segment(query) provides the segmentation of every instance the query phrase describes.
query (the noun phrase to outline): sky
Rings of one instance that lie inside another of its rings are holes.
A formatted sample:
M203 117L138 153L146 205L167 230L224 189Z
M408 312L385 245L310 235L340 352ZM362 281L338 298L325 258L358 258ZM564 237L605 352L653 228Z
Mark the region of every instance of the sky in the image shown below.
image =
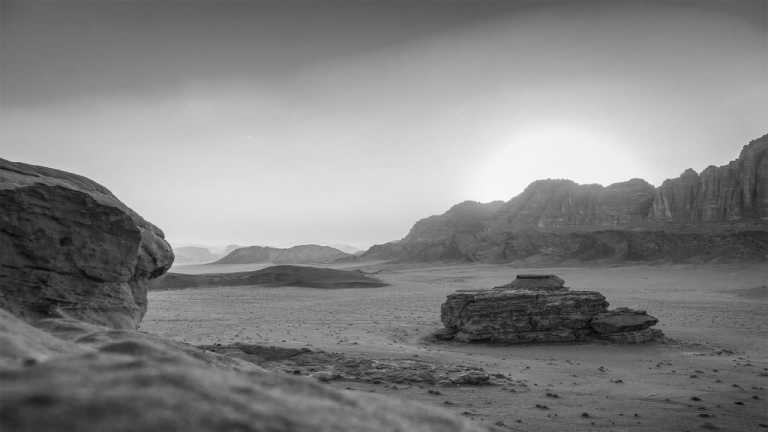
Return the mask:
M569 178L581 183L609 184L639 176L656 185L690 167L697 170L734 160L743 145L768 132L768 1L688 1L304 0L259 1L0 0L0 157L79 173L98 181L151 222L161 227L172 244L242 245L349 244L360 248L402 238L417 219L443 212L460 201L508 200L540 178Z

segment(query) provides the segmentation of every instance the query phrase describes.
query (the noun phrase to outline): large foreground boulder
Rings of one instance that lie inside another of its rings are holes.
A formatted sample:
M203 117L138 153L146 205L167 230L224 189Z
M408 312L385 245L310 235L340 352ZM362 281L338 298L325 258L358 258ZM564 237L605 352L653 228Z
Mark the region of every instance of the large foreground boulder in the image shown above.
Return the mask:
M659 321L645 312L624 308L608 311L608 303L603 295L594 291L571 291L558 276L550 275L521 275L512 283L491 289L477 290L461 290L449 295L441 308L441 319L445 328L438 331L435 336L440 339L448 340L452 339L463 342L484 342L509 344L541 342L575 342L593 339L602 339L619 343L641 343L661 337L661 332L650 328Z
M0 307L29 320L64 315L117 328L136 328L147 309L147 281L164 273L173 262L173 254L161 230L146 221L122 203L104 187L84 177L48 168L0 160Z
M249 361L208 351L135 330L147 307L147 281L163 274L172 263L173 255L161 231L137 215L101 186L83 177L55 170L0 160L0 431L29 432L68 431L252 431L257 432L370 431L478 432L484 429L440 409L370 394L335 390L313 380L268 371Z

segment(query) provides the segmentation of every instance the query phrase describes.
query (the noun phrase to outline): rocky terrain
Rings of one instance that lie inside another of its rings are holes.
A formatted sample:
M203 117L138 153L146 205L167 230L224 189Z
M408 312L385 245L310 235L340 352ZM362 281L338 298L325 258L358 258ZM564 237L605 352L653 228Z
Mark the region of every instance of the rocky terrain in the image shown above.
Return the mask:
M699 173L689 169L678 178L665 181L658 189L641 179L608 185L580 185L568 180L540 180L531 184L519 195L506 202L479 203L467 202L456 205L443 214L418 221L403 240L372 247L361 258L401 261L451 261L518 262L529 264L548 264L564 262L596 262L659 261L686 262L719 261L765 261L768 257L768 134L745 146L737 159L722 167L711 166Z
M279 248L259 246L241 247L230 252L225 256L213 263L216 264L245 264L262 263L285 264L327 264L347 259L355 259L355 256L334 248L328 246L314 245L300 245L289 248Z
M127 208L102 186L74 174L1 160L0 165L0 248L0 430L27 432L74 430L80 431L207 430L274 431L481 431L480 427L439 409L372 394L331 389L312 380L266 371L250 362L206 351L135 330L146 310L146 281L164 274L174 258L160 231Z
M651 341L661 337L661 331L649 329L659 321L645 312L623 308L608 310L608 303L603 295L594 291L573 291L564 286L564 281L556 276L520 275L512 283L491 289L477 290L462 290L449 295L441 308L441 319L445 328L435 334L438 339L466 342L484 342L510 344L521 343L542 343L575 342L598 339L622 343L637 343Z
M150 282L150 289L155 290L180 289L198 287L247 286L288 286L331 289L342 288L371 288L385 286L386 284L359 271L348 271L325 268L285 265L269 267L261 270L245 272L193 274L168 273Z
M342 381L375 384L387 383L396 384L451 386L501 385L510 382L509 378L500 374L491 375L481 368L460 364L446 365L416 358L405 359L399 358L373 358L369 355L334 353L317 350L242 344L210 345L199 347L206 350L245 360L269 369L282 371L294 375L306 375L322 381Z

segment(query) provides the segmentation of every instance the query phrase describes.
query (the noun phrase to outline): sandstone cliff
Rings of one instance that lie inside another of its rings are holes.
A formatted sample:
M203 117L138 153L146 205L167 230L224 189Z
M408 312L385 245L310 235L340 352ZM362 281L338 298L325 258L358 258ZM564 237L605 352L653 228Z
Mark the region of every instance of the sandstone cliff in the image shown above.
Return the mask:
M747 223L761 221L768 221L768 134L745 146L737 159L726 165L718 167L710 166L699 174L692 170L688 170L679 177L665 181L656 191L650 216L651 220L684 224Z
M362 259L382 259L404 261L434 261L438 260L500 262L525 261L535 264L568 261L659 261L764 260L768 258L768 134L746 145L738 158L726 166L706 168L700 175L689 169L679 178L665 181L658 189L640 178L610 185L580 185L568 180L540 180L531 184L519 195L506 202L481 203L467 202L455 206L442 215L432 216L417 222L404 239L373 247L363 254Z

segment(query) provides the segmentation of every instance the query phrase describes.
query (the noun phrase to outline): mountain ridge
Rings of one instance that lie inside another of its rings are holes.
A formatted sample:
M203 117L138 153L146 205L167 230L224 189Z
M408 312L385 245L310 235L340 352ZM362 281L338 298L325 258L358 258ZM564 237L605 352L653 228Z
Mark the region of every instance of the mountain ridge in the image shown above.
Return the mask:
M444 213L418 220L402 240L373 246L362 255L362 259L386 259L398 261L464 261L505 262L530 260L548 262L609 260L615 261L768 260L768 134L744 146L736 159L725 165L706 167L700 174L690 168L675 178L667 179L658 188L639 178L604 186L597 184L579 184L567 179L535 180L521 193L507 201L484 203L466 201L453 206Z

